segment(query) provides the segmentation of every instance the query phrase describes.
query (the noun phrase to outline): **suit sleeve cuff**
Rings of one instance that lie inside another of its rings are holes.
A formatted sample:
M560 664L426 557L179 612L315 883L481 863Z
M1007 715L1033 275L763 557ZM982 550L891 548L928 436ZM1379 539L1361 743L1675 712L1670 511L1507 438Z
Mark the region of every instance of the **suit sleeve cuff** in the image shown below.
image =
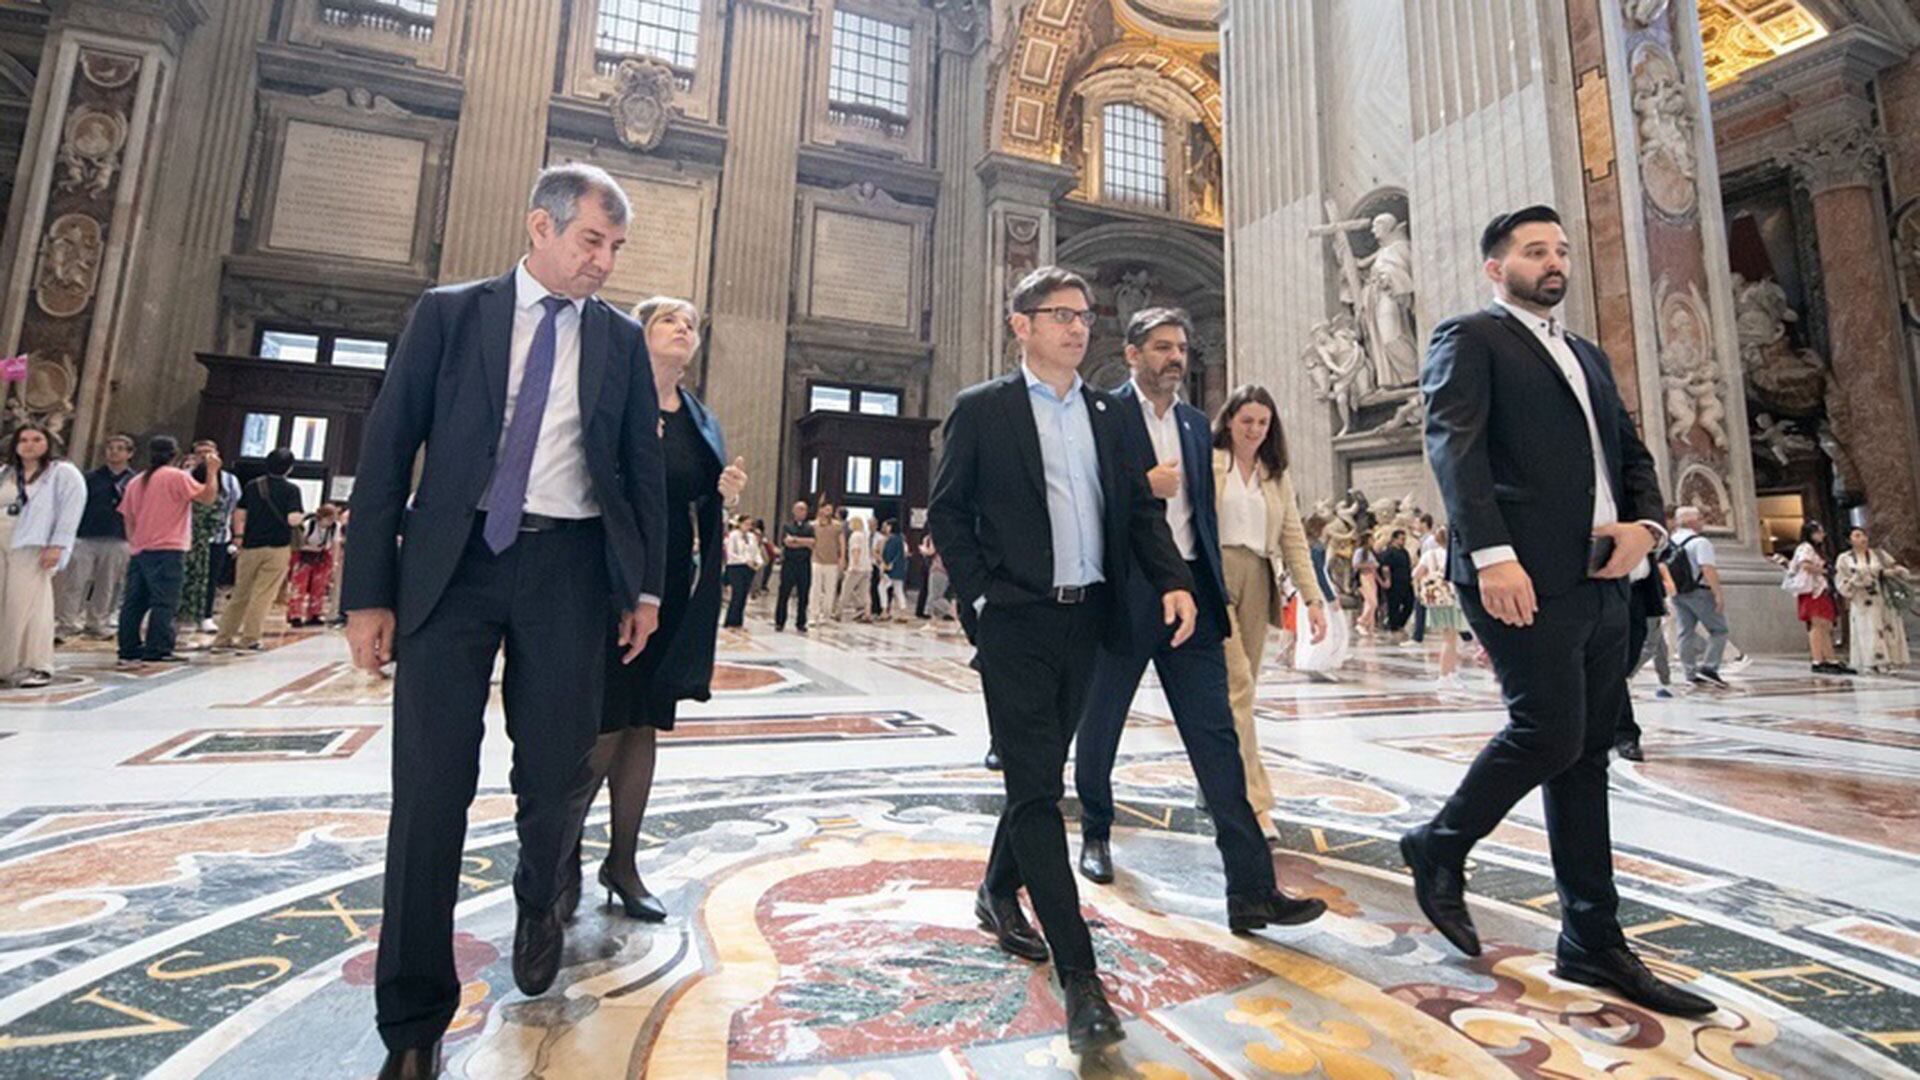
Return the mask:
M1476 571L1500 563L1517 561L1517 555L1511 545L1498 545L1473 551L1471 555Z
M1662 550L1668 545L1670 537L1667 529L1657 522L1645 519L1640 519L1634 522L1652 531L1656 538L1654 548L1655 552Z

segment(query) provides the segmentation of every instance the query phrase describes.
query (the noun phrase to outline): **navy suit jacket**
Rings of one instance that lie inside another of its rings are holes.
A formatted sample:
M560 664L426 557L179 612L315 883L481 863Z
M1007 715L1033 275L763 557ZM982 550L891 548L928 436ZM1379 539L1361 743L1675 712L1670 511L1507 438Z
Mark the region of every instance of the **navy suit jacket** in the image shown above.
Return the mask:
M1420 377L1428 408L1424 440L1446 506L1450 535L1449 578L1463 587L1477 585L1472 551L1510 544L1538 595L1549 598L1586 581L1596 481L1591 444L1578 399L1559 366L1531 330L1504 307L1496 304L1482 311L1449 319L1434 330ZM1654 463L1620 397L1607 358L1597 346L1570 333L1566 337L1584 372L1620 521L1661 520L1664 508Z
M491 478L503 427L515 298L513 271L497 278L431 289L417 303L390 361L383 386L367 419L353 495L343 582L344 609L395 609L401 635L424 624L450 581L471 533L477 508ZM612 593L608 599L609 615L634 608L641 593L660 595L664 585L666 509L657 399L641 326L596 297L581 309L579 391L586 458L594 496L601 508ZM412 483L415 457L425 447L417 490Z
M1213 454L1210 426L1204 413L1184 401L1175 401L1174 410L1179 426L1182 461L1182 484L1191 508L1198 558L1214 588L1196 591L1195 603L1210 605L1213 617L1226 636L1232 635L1232 620L1227 617L1226 594L1221 559L1212 462ZM1112 393L1122 406L1127 420L1128 448L1133 467L1143 476L1159 463L1141 409L1141 401L1131 380ZM1128 602L1137 608L1144 603L1148 614L1157 621L1163 617L1160 595L1131 589Z

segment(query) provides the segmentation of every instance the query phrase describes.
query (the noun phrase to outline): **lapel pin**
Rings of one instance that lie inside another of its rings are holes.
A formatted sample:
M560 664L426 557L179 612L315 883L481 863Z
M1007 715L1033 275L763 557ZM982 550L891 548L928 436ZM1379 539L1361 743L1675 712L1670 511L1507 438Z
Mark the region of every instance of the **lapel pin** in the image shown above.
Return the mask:
M1106 409L1106 403L1103 401L1096 400L1095 403L1096 410L1104 412Z

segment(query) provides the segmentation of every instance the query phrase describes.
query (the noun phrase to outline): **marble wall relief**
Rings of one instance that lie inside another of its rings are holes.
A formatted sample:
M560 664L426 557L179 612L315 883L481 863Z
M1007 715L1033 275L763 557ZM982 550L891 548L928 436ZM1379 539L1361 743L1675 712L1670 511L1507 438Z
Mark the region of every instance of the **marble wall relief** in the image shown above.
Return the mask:
M1658 210L1674 218L1689 218L1698 206L1696 132L1693 100L1686 88L1674 58L1665 48L1650 42L1640 45L1633 53L1631 88L1643 183L1648 201Z
M57 318L67 318L83 312L94 294L103 253L103 228L100 222L86 213L64 214L50 224L42 244L39 269L35 281L35 297L40 311Z

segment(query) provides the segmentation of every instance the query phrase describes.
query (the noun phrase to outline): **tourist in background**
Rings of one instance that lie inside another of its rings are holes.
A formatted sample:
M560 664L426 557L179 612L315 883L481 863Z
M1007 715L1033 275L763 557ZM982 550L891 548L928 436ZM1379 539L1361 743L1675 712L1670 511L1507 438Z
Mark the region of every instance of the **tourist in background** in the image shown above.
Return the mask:
M1218 519L1221 568L1232 625L1229 640L1224 643L1228 693L1248 799L1263 834L1271 840L1278 836L1270 814L1275 802L1260 749L1253 705L1270 627L1281 625L1285 600L1277 585L1281 571L1292 579L1311 630L1298 638L1320 644L1328 632L1326 595L1321 590L1290 477L1287 445L1275 402L1265 387L1249 385L1235 389L1212 421L1211 470Z
M847 533L846 525L839 519L831 502L823 499L819 505L814 524L814 542L811 554L809 608L815 621L838 622L841 578L847 564L845 549Z
M1292 667L1319 681L1333 681L1328 673L1343 667L1348 655L1350 629L1336 584L1328 568L1329 558L1325 535L1328 519L1316 513L1306 518L1304 525L1314 578L1325 601L1327 632L1316 642L1311 635L1296 635Z
M106 638L114 633L129 555L123 522L117 508L126 486L137 474L130 464L136 449L134 439L124 434L111 436L104 445L104 463L86 474L87 499L66 569L56 576L57 636L70 637L83 633L92 638Z
M1894 583L1911 584L1914 576L1885 552L1871 547L1869 533L1860 526L1849 530L1849 549L1836 559L1836 582L1839 593L1848 601L1850 654L1852 667L1881 674L1907 665L1910 658L1902 611L1892 597Z
M1812 671L1824 674L1855 674L1855 670L1837 661L1832 631L1837 612L1828 576L1828 564L1822 552L1826 539L1824 527L1818 522L1808 521L1803 524L1800 541L1787 565L1787 573L1781 587L1795 596L1798 618L1807 626Z
M1375 634L1380 608L1380 559L1374 547L1374 537L1372 531L1363 531L1356 537L1351 562L1353 580L1362 603L1355 619L1355 631L1359 637L1371 640Z
M655 773L658 732L673 730L679 701L710 699L723 560L695 556L721 550L723 511L738 502L747 480L740 458L729 464L719 421L692 392L679 385L700 343L700 312L687 300L656 296L639 304L632 313L643 328L659 410L666 483L666 564L658 627L636 660L624 662L624 646L610 635L606 648L606 686L600 728L576 802L583 817L604 781L610 792L609 848L596 879L629 918L658 923L666 917L666 909L644 884L635 864L639 834ZM576 842L570 877L563 871L564 897L577 900L580 847ZM824 506L817 531L831 520Z
M1414 584L1412 580L1413 558L1407 547L1408 537L1405 529L1392 529L1386 548L1380 554L1382 576L1385 580L1386 628L1397 642L1404 633L1417 605Z
M50 430L39 422L25 421L12 430L4 461L0 461L0 548L0 684L28 688L48 686L53 672L56 628L54 578L69 559L88 500L88 482L78 468L60 457Z
M223 471L219 478L221 489L213 508L213 529L208 548L207 585L197 614L199 631L210 633L218 631L213 618L218 589L229 576L236 549L232 527L232 519L242 493L241 482L231 471ZM195 445L196 452L203 455L208 449L217 452L217 445L211 440L202 440Z
M753 596L762 596L769 590L771 578L780 556L779 550L773 543L764 520L756 517L752 520L751 531L755 541L761 546L762 555L755 581Z
M775 631L783 631L787 621L789 598L796 598L795 628L798 633L807 633L811 566L811 550L815 542L813 522L808 518L808 503L802 500L794 502L791 519L784 524L781 538L782 552L779 590L774 613Z
M1674 585L1673 601L1680 663L1687 678L1693 684L1723 689L1727 687L1719 671L1730 633L1725 614L1725 600L1717 565L1717 555L1713 543L1700 532L1704 517L1698 507L1682 506L1675 509L1669 547L1661 562ZM1695 628L1705 631L1704 644Z
M320 624L324 618L334 570L334 558L338 529L338 509L333 503L322 503L313 515L305 520L295 531L297 540L290 571L287 619L289 626L297 627Z
M744 623L745 608L753 589L754 579L763 562L761 545L752 527L750 519L743 515L734 520L726 539L725 555L726 563L726 579L729 595L727 611L723 625L729 628L741 628Z
M1426 631L1441 638L1438 685L1441 690L1465 690L1467 685L1458 672L1460 635L1467 629L1466 619L1459 607L1453 586L1447 579L1449 532L1444 526L1431 533L1433 543L1425 548L1411 574L1421 607L1426 613Z
M1419 528L1410 552L1415 566L1438 544L1434 516L1430 513L1422 512L1418 517ZM1419 589L1416 587L1416 600L1413 618L1413 627L1410 641L1417 646L1425 642L1427 610L1425 604L1419 600Z
M218 497L221 460L217 451L209 451L202 459L207 479L201 482L174 464L180 453L177 440L162 434L149 441L147 470L128 484L119 508L125 522L131 557L118 630L118 663L123 669L147 662L182 662L185 658L177 655L175 618L181 595L186 554L191 546L191 512L193 505L212 505Z
M192 509L191 539L183 567L183 582L178 617L188 630L201 630L205 612L210 610L214 588L212 576L212 554L221 528L220 515L227 481L232 480L231 473L221 473L219 483L222 490L211 504L195 503ZM197 440L180 463L198 482L206 482L207 474L202 460L205 454L218 451L212 440Z
M305 518L303 497L299 488L287 478L295 461L292 450L282 447L270 451L265 460L265 472L246 484L236 511L234 529L241 542L236 560L234 589L218 623L218 631L210 648L217 650L261 650L265 620L289 573L296 532Z
M869 623L873 620L868 595L874 565L871 539L869 535L869 520L865 517L852 517L848 523L848 530L845 540L846 567L835 606L838 617L847 617L849 607L854 611L852 617L856 622Z
M950 586L950 580L942 557L930 529L923 537L920 546L920 552L926 564L927 570L926 584L921 593L920 607L928 618L935 624L951 618L955 609L947 596Z
M885 539L880 563L883 618L897 621L908 618L910 603L905 589L909 566L908 550L904 537L896 532L895 521L888 519L882 523L882 535Z

